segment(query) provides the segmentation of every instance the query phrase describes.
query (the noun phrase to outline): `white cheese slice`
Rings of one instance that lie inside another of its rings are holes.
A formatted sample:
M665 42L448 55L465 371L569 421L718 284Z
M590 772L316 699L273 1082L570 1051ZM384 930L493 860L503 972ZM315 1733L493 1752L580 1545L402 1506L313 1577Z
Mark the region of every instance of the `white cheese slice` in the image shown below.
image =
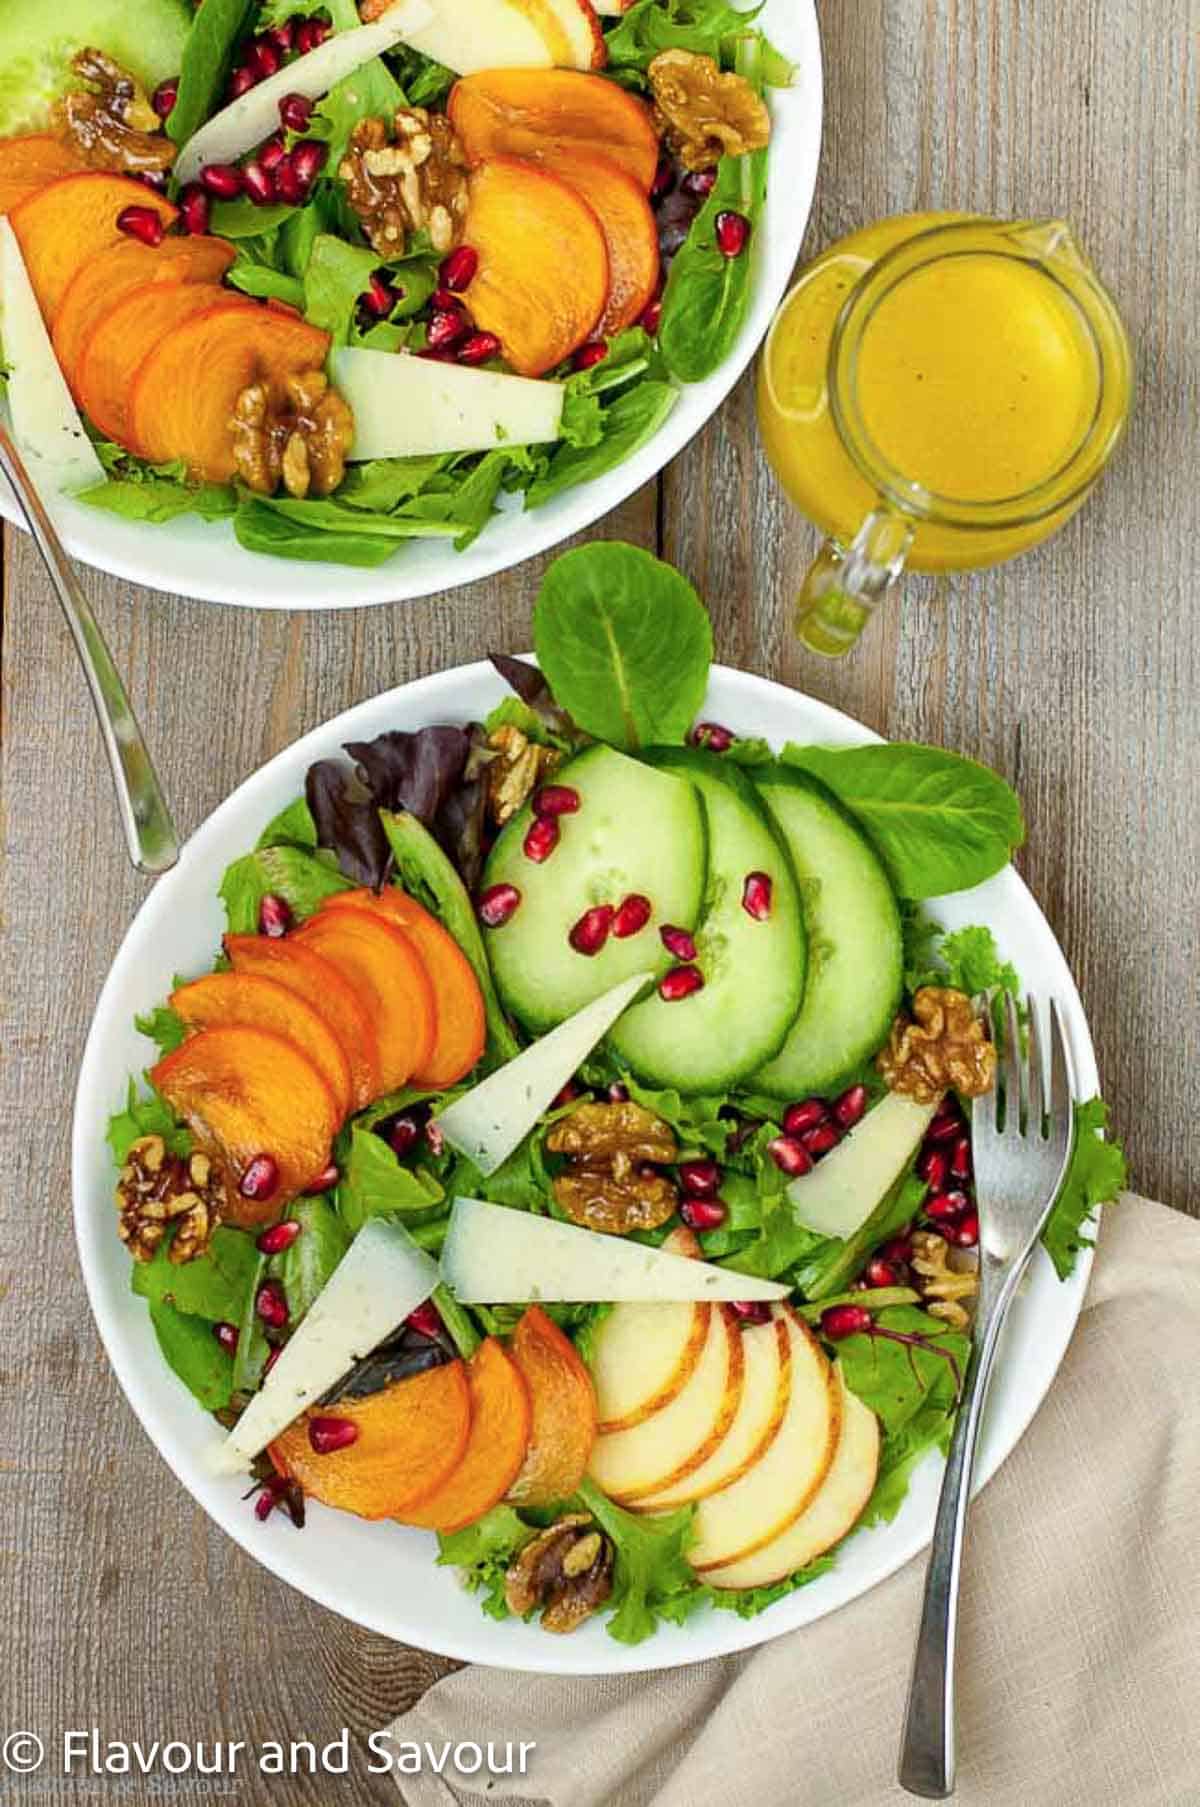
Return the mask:
M550 443L559 436L565 391L562 384L365 348L336 348L331 357L332 381L354 413L354 440L349 454L351 461L496 449L500 446Z
M81 420L59 366L11 223L7 217L0 218L0 331L13 439L40 497L48 502L56 495L73 493L103 481L105 475Z
M620 1015L654 976L645 972L628 978L585 1006L457 1100L436 1118L446 1139L477 1166L485 1177L494 1172L522 1141ZM601 1293L596 1298L615 1297Z
M215 1473L240 1473L303 1412L348 1373L355 1363L370 1353L431 1295L440 1278L435 1261L414 1243L402 1226L374 1217L362 1229L275 1364L264 1384L213 1459Z
M441 1258L442 1277L462 1303L682 1301L772 1301L786 1298L789 1289L782 1284L739 1274L714 1265L536 1215L474 1199L457 1198Z
M895 1183L915 1153L937 1111L937 1104L923 1105L899 1093L889 1092L846 1136L807 1173L793 1180L786 1190L797 1222L818 1234L846 1239L856 1232Z

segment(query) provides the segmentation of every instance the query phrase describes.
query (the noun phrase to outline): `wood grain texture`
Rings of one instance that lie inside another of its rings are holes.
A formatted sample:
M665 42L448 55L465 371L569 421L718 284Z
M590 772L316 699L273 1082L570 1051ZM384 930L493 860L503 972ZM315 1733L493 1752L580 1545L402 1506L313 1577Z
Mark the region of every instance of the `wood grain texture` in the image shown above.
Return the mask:
M823 0L828 102L825 158L808 250L881 213L943 205L1071 217L1119 299L1138 345L1141 394L1129 439L1098 497L1055 542L1010 568L940 586L910 586L849 662L828 666L800 653L790 639L791 594L815 538L784 504L758 454L748 381L663 479L599 529L660 547L698 583L714 611L720 657L811 691L887 733L933 739L992 761L1022 789L1031 827L1021 866L1071 958L1097 1038L1102 1074L1141 1189L1197 1213L1200 1138L1190 1092L1200 1032L1200 768L1196 748L1200 656L1192 562L1200 531L1196 470L1200 197L1197 0ZM145 887L127 868L75 658L25 539L10 535L5 573L3 700L5 1135L0 1157L0 1538L8 1607L0 1729L100 1725L110 1737L332 1738L346 1723L360 1736L395 1713L440 1671L437 1661L360 1632L271 1579L207 1522L156 1456L121 1398L93 1332L69 1232L68 1138L74 1075L98 988ZM302 731L375 691L495 647L525 646L540 562L455 595L345 616L259 616L158 597L91 575L86 581L133 694L182 829L187 833L249 772ZM251 1806L395 1800L360 1753L348 1778L171 1783L170 1799L187 1807L223 1793ZM5 1800L101 1801L116 1787L45 1775L0 1789Z

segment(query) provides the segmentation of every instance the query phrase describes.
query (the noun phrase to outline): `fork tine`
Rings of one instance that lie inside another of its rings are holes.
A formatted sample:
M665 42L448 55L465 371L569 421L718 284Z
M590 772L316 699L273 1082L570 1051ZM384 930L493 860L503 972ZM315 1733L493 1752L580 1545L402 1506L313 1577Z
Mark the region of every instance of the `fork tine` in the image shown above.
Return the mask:
M1028 1134L1032 1139L1044 1139L1046 1132L1046 1097L1045 1074L1043 1068L1042 1037L1036 997L1032 994L1026 994L1027 1028Z
M1020 1025L1015 1001L1011 993L1005 992L1004 1072L1005 1076L1004 1134L1024 1134L1025 1111L1024 1080L1024 1064L1021 1051Z
M1064 1134L1069 1138L1072 1132L1072 1106L1073 1094L1068 1047L1061 1011L1057 998L1051 998L1051 1011L1050 1114L1052 1138L1056 1140Z

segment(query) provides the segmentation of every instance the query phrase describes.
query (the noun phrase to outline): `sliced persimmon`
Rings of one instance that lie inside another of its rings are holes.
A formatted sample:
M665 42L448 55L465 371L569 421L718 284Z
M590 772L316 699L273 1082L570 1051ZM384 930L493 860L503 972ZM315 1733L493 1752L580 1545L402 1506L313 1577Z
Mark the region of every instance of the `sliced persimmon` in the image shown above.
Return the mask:
M297 942L326 957L353 985L368 1004L378 1043L380 1084L384 1093L395 1090L428 1065L436 1034L436 1009L433 990L418 952L403 931L370 912L360 909L318 912L292 933Z
M215 972L176 988L170 999L171 1006L192 1030L239 1024L253 1025L284 1037L309 1057L333 1092L340 1120L349 1112L354 1097L350 1064L340 1042L317 1009L298 994L272 978L247 973Z
M162 195L131 178L105 172L87 171L55 179L17 205L9 216L46 323L52 324L62 297L76 272L100 251L123 238L116 220L130 206L156 211L167 227L177 218L177 208Z
M76 368L88 336L105 316L126 296L150 283L219 283L237 253L229 241L206 235L165 239L157 248L127 238L97 254L79 269L64 292L55 317L52 338L57 359L78 400Z
M502 1499L521 1468L528 1447L531 1424L530 1392L519 1370L495 1338L487 1338L480 1346L466 1368L472 1407L470 1435L458 1465L435 1491L399 1515L404 1523L449 1533L474 1522Z
M528 1307L513 1333L509 1352L530 1390L532 1413L529 1447L524 1462L506 1497L521 1506L542 1505L565 1499L575 1492L587 1468L598 1429L595 1393L587 1369L568 1338L539 1306Z
M151 1082L189 1126L200 1144L212 1150L230 1172L226 1220L239 1227L253 1227L276 1220L288 1202L312 1183L329 1163L331 1141L341 1121L334 1095L312 1061L290 1041L263 1029L239 1025L202 1029L157 1063L150 1073ZM257 1156L268 1156L277 1167L277 1183L264 1197L248 1198L239 1190L239 1179Z
M80 406L97 429L134 452L140 452L129 418L132 389L139 367L166 335L183 322L212 308L218 292L212 282L146 284L127 294L102 315L87 334L74 371L74 390ZM245 298L230 297L230 303L248 311L254 305Z
M85 166L80 154L62 139L47 133L0 139L0 214L7 213L51 182L82 170Z
M305 1494L325 1505L370 1520L401 1516L437 1491L458 1466L468 1442L471 1425L471 1394L463 1361L457 1360L388 1385L380 1392L361 1399L349 1398L304 1414L270 1446L270 1455L278 1473L300 1484ZM330 1416L353 1422L359 1435L342 1449L318 1455L308 1435L311 1419Z
M463 297L477 326L498 336L505 358L520 375L537 376L558 364L591 335L605 309L609 284L608 258L603 231L591 207L565 182L530 161L499 155L471 172L464 238L478 252L478 269Z
M609 158L566 147L557 147L542 161L584 199L596 214L605 237L609 266L609 288L605 309L597 330L604 337L617 332L636 321L655 293L659 272L659 242L656 222L645 193L625 169Z
M361 1110L381 1094L377 1038L367 1003L339 969L311 948L299 945L293 937L275 939L257 935L226 935L223 946L235 972L272 979L301 998L320 1013L339 1042L349 1062L352 1079L352 1110Z
M648 105L605 77L566 69L503 68L478 72L456 81L448 101L448 113L470 161L478 164L498 155L542 158L551 163L558 148L611 159L625 169L648 195L659 161L659 142Z
M482 1055L486 1041L485 1003L474 970L456 940L428 910L397 886L388 885L379 895L366 889L340 893L324 901L323 909L364 908L375 910L405 931L422 959L434 993L437 1025L433 1052L426 1066L412 1075L414 1083L440 1089L453 1084L470 1072Z
M144 456L155 463L182 458L194 477L216 482L230 481L235 470L230 422L238 396L255 380L279 383L286 375L323 366L329 349L329 334L280 309L243 305L227 294L215 306L171 330L142 363L135 378L129 412L132 436Z

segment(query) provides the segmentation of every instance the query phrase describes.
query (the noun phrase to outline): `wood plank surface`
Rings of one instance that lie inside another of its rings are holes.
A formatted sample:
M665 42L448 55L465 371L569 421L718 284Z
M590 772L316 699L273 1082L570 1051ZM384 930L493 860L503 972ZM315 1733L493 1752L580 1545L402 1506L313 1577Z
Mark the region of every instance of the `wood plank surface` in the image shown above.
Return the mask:
M1009 568L944 585L911 584L851 660L830 666L801 653L790 639L791 596L815 539L778 493L757 449L749 381L662 479L599 528L659 548L695 581L714 611L720 657L811 691L889 734L929 738L992 761L1022 789L1031 827L1021 866L1069 954L1095 1033L1104 1083L1140 1189L1199 1214L1200 1131L1191 1098L1200 1032L1200 760L1197 749L1200 643L1192 566L1200 534L1197 464L1200 268L1198 0L823 0L828 99L825 156L807 250L880 213L943 206L1070 217L1119 300L1138 346L1141 392L1129 439L1100 493L1055 542ZM75 658L26 540L8 535L4 573L3 754L4 1135L0 1166L0 1542L7 1609L0 1731L100 1726L108 1737L332 1738L344 1724L360 1735L389 1718L440 1671L437 1661L360 1632L270 1578L206 1520L159 1460L123 1401L91 1324L70 1233L68 1157L73 1079L99 985L146 886L128 870ZM91 574L85 580L130 687L185 833L268 756L333 713L376 691L491 648L526 646L539 562L455 595L349 615L255 615L156 596ZM224 1794L252 1806L395 1800L359 1754L346 1778L171 1782L170 1798L184 1807ZM106 1801L121 1784L62 1779L50 1769L24 1784L0 1780L0 1801Z

